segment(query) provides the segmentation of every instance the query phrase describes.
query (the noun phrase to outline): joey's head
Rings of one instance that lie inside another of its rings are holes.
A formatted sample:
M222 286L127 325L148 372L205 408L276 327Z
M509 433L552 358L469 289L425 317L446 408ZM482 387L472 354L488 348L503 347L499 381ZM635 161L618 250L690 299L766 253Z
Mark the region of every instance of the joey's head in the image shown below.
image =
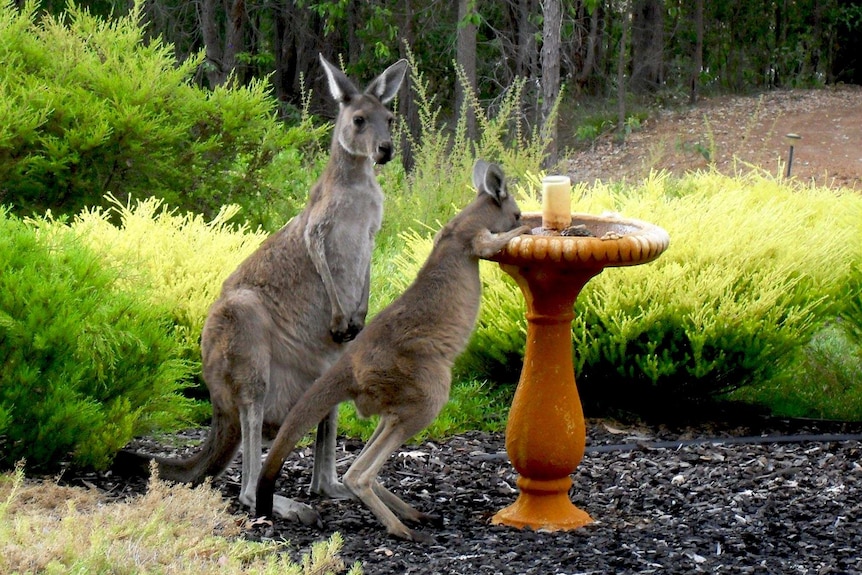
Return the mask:
M502 170L498 165L481 160L477 160L474 166L472 178L474 186L478 191L477 200L483 202L486 206L483 212L487 219L486 226L492 233L500 233L509 231L519 226L521 212L516 202L507 189L505 178Z
M393 151L391 132L394 115L386 106L396 95L406 73L407 61L402 59L392 65L370 83L364 91L359 91L344 73L320 55L320 60L327 77L331 95L339 104L339 112L335 125L333 146L339 146L351 156L367 158L377 164L384 164L392 159Z

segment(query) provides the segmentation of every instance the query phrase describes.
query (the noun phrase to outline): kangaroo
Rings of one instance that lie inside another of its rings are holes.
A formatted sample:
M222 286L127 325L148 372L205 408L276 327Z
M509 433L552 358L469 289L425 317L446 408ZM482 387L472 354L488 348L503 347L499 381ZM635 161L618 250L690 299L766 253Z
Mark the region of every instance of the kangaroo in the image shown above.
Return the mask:
M257 516L271 516L273 508L275 480L286 458L303 434L333 407L346 400L352 400L361 416L380 414L380 422L367 444L343 477L344 486L370 509L391 535L410 540L430 543L431 537L405 527L396 514L409 521L434 521L434 517L417 511L381 485L376 478L381 467L393 451L432 422L448 399L453 361L468 343L479 309L481 296L479 258L494 255L512 238L529 231L529 226L518 226L520 210L507 191L503 174L498 166L479 160L474 167L473 181L478 191L477 198L442 228L435 238L433 250L410 287L371 321L346 352L296 403L282 424L264 464L257 488Z
M395 96L407 70L407 60L395 62L360 92L340 70L320 56L332 97L339 103L328 164L311 190L306 208L268 239L224 281L220 295L209 310L201 338L203 376L210 393L213 413L210 431L199 451L187 459L156 458L161 477L172 481L199 483L206 477L221 474L242 446L242 483L239 501L253 509L262 456L262 437L272 438L283 420L314 381L331 366L363 328L368 307L371 256L375 236L381 226L383 194L373 171L374 164L384 164L393 157L390 130L394 115L385 107ZM337 480L335 462L337 407L333 405L318 416L311 491L330 497L352 496ZM312 508L285 498L277 498L273 509L282 517L307 523L319 520ZM119 468L146 468L149 456L125 452L118 456Z

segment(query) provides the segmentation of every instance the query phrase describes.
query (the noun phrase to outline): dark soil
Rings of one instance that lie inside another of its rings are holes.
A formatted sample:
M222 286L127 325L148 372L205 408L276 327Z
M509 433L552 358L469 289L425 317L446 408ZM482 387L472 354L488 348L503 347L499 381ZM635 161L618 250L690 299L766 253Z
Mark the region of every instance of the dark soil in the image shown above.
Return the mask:
M862 425L757 420L746 425L710 424L684 428L629 426L598 420L588 422L587 453L573 477L572 501L594 518L595 523L569 533L521 530L489 524L492 514L516 500L515 472L509 464L502 434L471 433L444 441L405 447L391 457L380 476L386 485L420 510L443 515L443 527L423 526L419 529L435 538L435 544L424 545L393 539L360 502L324 500L307 495L311 463L311 448L300 449L287 460L277 491L312 504L320 512L324 528L300 526L280 521L248 521L245 534L247 538L288 540L297 557L311 545L338 530L346 539L342 556L349 563L360 561L367 574L442 574L767 573L786 574L862 573ZM65 483L94 486L118 498L140 493L145 489L145 481L118 479L110 474L66 473ZM232 504L232 512L244 514L237 501L240 479L240 458L214 484ZM359 441L339 441L339 473L343 473L363 445ZM146 451L174 452L144 439L133 446ZM204 430L186 432L189 439L202 437Z

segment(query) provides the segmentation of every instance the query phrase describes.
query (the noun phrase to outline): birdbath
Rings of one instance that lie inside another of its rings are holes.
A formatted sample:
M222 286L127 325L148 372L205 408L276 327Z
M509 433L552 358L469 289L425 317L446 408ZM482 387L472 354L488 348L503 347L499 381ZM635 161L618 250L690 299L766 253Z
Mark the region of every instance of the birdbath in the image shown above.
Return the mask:
M522 223L533 227L532 235L522 235L512 239L502 250L490 258L517 282L526 300L527 336L523 368L510 411L506 432L506 451L519 477L517 482L520 492L516 502L495 514L491 522L522 528L557 530L576 529L593 521L589 514L573 505L568 495L572 482L570 476L583 457L586 438L585 422L574 375L571 327L574 303L583 286L606 267L639 265L657 258L669 245L669 236L662 228L643 221L610 215L597 216L570 212L570 182L566 176L551 176L543 180L543 212L522 214Z

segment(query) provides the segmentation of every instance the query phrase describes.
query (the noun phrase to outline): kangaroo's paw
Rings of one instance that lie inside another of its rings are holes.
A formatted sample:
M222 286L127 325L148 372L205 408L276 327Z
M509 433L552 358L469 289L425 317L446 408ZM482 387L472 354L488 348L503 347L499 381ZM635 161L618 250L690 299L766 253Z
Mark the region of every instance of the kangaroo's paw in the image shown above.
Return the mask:
M279 496L275 496L273 503L273 513L278 516L288 521L296 523L301 523L305 525L312 525L322 529L323 523L318 512L309 506L285 497Z

